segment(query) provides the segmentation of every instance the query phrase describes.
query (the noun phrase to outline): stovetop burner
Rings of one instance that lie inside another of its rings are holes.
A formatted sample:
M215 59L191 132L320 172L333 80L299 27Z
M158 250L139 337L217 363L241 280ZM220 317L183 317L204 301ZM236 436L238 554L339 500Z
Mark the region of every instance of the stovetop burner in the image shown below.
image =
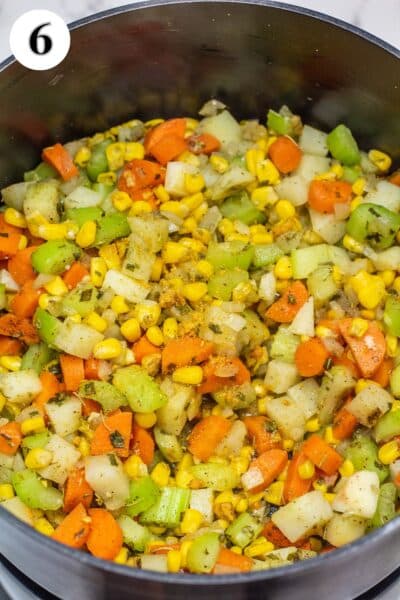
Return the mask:
M1 555L0 556L0 600L60 600L57 597L43 589L27 577ZM353 600L400 600L400 568L399 568L371 589ZM344 600L341 597L337 600Z

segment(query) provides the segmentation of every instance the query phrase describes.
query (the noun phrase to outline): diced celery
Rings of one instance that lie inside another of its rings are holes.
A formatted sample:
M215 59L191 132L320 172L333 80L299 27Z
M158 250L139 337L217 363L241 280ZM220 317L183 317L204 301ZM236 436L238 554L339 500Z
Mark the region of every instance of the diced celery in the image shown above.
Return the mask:
M314 298L317 305L322 305L333 297L338 291L338 287L333 277L333 267L330 265L322 265L317 268L308 276L307 285L309 292Z
M30 346L24 355L22 359L21 365L21 369L31 369L35 370L39 375L44 367L52 360L54 356L54 352L50 349L46 343L41 342L38 344L34 344Z
M99 194L100 194L101 200L102 201L104 201L107 197L115 188L115 186L110 184L100 183L97 182L92 185L92 189Z
M359 163L361 158L357 143L352 134L349 128L347 128L344 124L340 124L330 132L327 138L327 142L329 150L332 156L344 164L344 165L351 166Z
M181 518L181 514L185 511L189 504L190 496L190 490L176 487L165 487L161 489L161 495L156 503L142 514L140 519L141 523L148 524L156 524L168 527L176 527L180 522Z
M229 301L231 297L233 289L240 283L248 281L249 275L247 271L236 269L232 270L220 270L211 276L208 283L208 291L211 296L224 301Z
M127 405L127 398L115 386L105 381L89 380L84 380L80 385L78 392L82 397L92 399L96 401L101 405L104 412L111 412L123 406Z
M238 220L248 225L252 225L258 223L265 223L266 219L266 215L255 206L248 196L247 192L243 191L242 193L229 197L223 202L219 208L223 216L231 220Z
M50 510L54 511L60 509L63 503L63 496L60 491L50 486L45 487L42 485L38 476L34 471L28 470L22 470L13 474L12 481L16 493L22 502L31 508L45 510Z
M45 162L41 162L35 169L28 171L24 173L24 181L27 182L34 181L38 181L51 178L58 178L58 173L52 166Z
M65 240L50 240L39 246L32 254L31 260L33 268L40 273L45 273L53 275L57 275L65 271L66 267L71 264L80 257L81 251L79 247L72 242Z
M127 398L130 406L134 412L147 413L152 412L164 406L167 402L167 397L161 390L158 383L142 368L138 365L135 365L119 369L115 373L113 379L113 383L119 391L123 393Z
M226 535L233 544L243 548L252 542L259 534L262 530L263 526L257 519L247 512L244 512L239 515L229 526L226 530Z
M374 527L381 527L396 516L396 510L397 488L391 481L383 484L380 488L376 511L371 521L371 525Z
M352 184L356 181L356 179L360 177L361 173L361 171L359 167L352 167L344 166L343 169L343 180L348 182Z
M108 171L108 163L105 151L107 147L113 140L107 139L93 146L91 156L86 166L86 170L89 177L93 182L96 182L99 175L104 172Z
M159 488L150 476L146 476L135 480L131 481L129 499L127 500L125 512L131 517L134 517L143 512L149 509L159 500L161 492Z
M318 245L310 246L293 250L291 254L291 259L293 271L293 278L298 279L305 279L315 270L322 264L330 262L329 247L327 244L320 244Z
M22 441L22 447L30 449L39 448L44 448L50 440L50 434L47 430L45 431L28 436L24 437Z
M237 268L247 270L252 262L254 254L254 247L239 241L230 241L232 242L212 243L209 244L206 259L217 269L232 269Z
M169 462L173 463L178 462L182 459L183 451L181 446L176 435L162 432L157 426L154 430L154 435L157 446L162 454Z
M97 246L109 243L119 238L128 236L130 233L130 228L125 214L121 213L114 213L104 216L97 220L97 228L95 241L93 246Z
M400 336L400 299L396 296L388 295L386 300L383 317L384 324L386 325L389 334L396 336Z
M355 382L351 374L348 369L339 365L333 367L327 372L323 376L320 389L319 400L319 418L322 424L326 424L330 422L337 408L348 393L354 388Z
M294 358L296 350L300 342L300 340L298 336L290 332L287 327L280 326L274 336L271 344L270 353L271 358L282 360L289 363L294 363Z
M33 321L36 328L42 341L49 346L54 347L56 338L60 330L61 326L61 322L56 318L42 308L38 308L34 315Z
M263 268L267 266L271 265L277 262L280 257L284 254L282 250L275 244L263 244L261 245L254 245L254 251L253 264L255 268Z
M220 551L220 546L219 535L215 532L208 532L201 535L194 540L189 548L187 556L187 566L190 572L195 573L210 573L213 569L217 561L218 555Z
M117 522L121 528L123 536L124 543L132 549L139 552L144 552L147 542L151 539L152 535L147 527L142 526L127 515L121 515L117 520Z
M201 482L203 486L219 491L225 491L236 487L239 483L239 477L236 470L232 466L218 463L201 463L203 464L194 465L191 469L192 474Z
M66 211L66 219L73 221L80 227L87 221L96 221L102 217L103 212L98 206L92 206L94 207L71 208Z
M378 421L375 426L374 431L374 438L378 444L379 442L389 440L397 436L400 436L400 410L396 410L394 411L390 411L384 414Z
M378 449L376 443L369 437L361 434L357 434L346 449L346 458L352 462L357 472L358 471L364 470L376 472L381 483L382 483L386 480L389 474L389 468L381 463L378 458Z
M292 131L292 126L291 122L290 117L283 115L271 109L267 112L267 127L273 131L280 135L289 135Z
M351 214L346 225L347 233L356 240L361 243L366 243L376 250L383 250L391 246L400 227L400 215L382 206L371 203L360 203Z
M61 313L65 316L70 316L78 313L80 316L85 317L95 310L99 293L97 289L88 285L80 285L64 296L63 297L60 306Z
M28 189L23 204L23 212L28 219L38 213L50 222L52 223L59 222L58 204L59 194L59 183L55 180L49 180L47 181L41 181L31 185Z

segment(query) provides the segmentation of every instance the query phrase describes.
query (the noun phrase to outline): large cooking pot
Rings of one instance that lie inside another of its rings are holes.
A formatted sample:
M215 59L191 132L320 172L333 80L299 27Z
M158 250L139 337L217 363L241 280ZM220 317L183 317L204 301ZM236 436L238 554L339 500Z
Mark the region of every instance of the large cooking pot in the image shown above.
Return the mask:
M277 108L284 102L304 117L306 122L328 128L340 121L348 123L364 147L379 147L400 158L400 53L383 42L350 26L306 10L263 0L243 2L160 2L154 0L105 12L72 24L72 41L70 53L63 63L51 71L33 73L10 59L0 66L0 186L10 183L35 164L42 146L56 140L64 141L110 126L135 115L146 118L196 113L201 104L210 97L217 97L227 103L238 117L264 117L267 106ZM42 536L0 508L0 552L17 568L44 588L59 597L72 600L133 599L207 599L220 597L239 600L262 598L351 600L398 568L400 552L400 518L352 544L327 555L288 567L239 575L207 576L164 574L142 571L103 561L60 545Z

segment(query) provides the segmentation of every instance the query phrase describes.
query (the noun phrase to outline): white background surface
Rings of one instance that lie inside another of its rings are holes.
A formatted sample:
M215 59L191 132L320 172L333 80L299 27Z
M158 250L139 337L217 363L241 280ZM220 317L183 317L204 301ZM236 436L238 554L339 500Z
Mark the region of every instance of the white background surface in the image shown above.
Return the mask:
M286 0L287 4L303 6L332 15L365 29L384 39L394 45L400 48L400 0ZM96 12L126 4L123 0L40 0L0 0L0 61L10 54L10 50L8 40L11 27L15 19L25 11L35 8L51 9L69 22Z

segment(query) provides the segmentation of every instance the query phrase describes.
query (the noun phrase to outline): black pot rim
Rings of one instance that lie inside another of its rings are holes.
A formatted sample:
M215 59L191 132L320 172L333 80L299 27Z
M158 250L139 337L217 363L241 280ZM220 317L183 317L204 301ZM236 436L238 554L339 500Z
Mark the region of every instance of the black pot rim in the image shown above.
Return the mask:
M295 577L299 575L313 575L323 561L329 561L331 569L340 568L344 557L351 562L352 557L360 553L367 544L372 544L380 540L389 539L396 531L400 536L400 515L382 527L335 551L287 566L239 574L221 575L205 575L161 573L154 571L137 569L97 558L88 554L61 544L40 533L4 509L0 506L0 520L17 529L24 535L29 535L37 542L38 546L45 546L49 552L56 552L71 560L76 560L82 564L102 571L106 574L110 573L138 580L163 584L216 586L248 584L286 577ZM310 9L270 0L202 0L143 0L133 4L129 4L96 13L72 22L68 27L71 31L109 17L127 12L166 5L218 3L233 7L236 4L242 4L260 6L291 12L313 18L347 31L382 49L400 60L400 50L376 36L353 25L331 16ZM0 63L0 73L15 62L15 58L11 56Z

